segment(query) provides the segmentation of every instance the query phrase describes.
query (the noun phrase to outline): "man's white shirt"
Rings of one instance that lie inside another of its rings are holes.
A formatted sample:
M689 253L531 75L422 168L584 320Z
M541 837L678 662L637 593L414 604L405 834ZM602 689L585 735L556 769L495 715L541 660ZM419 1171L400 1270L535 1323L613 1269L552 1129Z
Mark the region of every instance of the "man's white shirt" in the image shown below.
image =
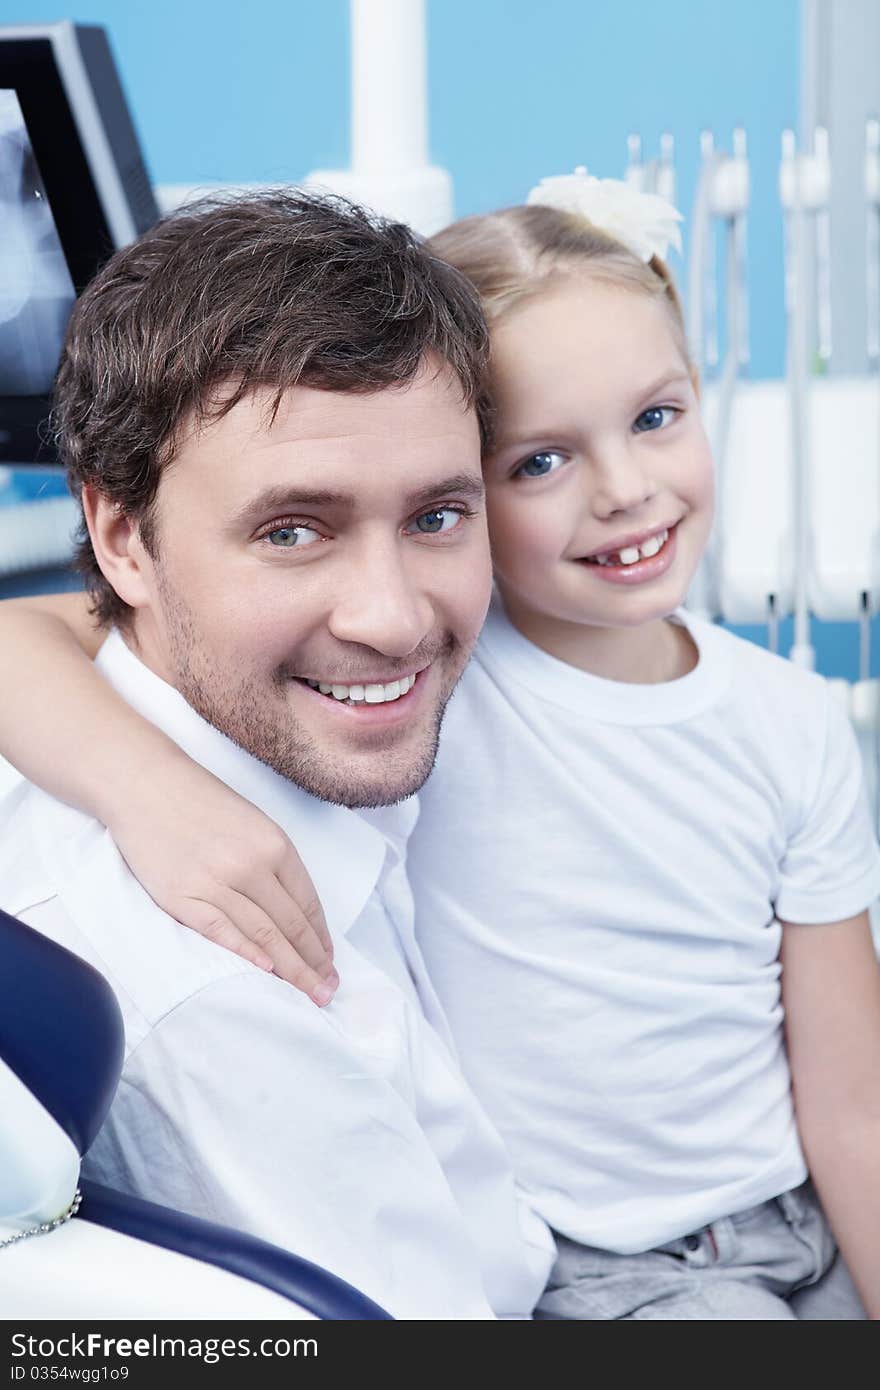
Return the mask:
M105 827L8 772L0 787L0 905L95 965L113 985L125 1019L126 1059L118 1095L83 1169L90 1177L287 1247L347 1280L399 1318L450 1319L528 1317L543 1288L553 1258L550 1234L517 1192L503 1144L460 1074L445 1021L414 939L412 902L403 865L406 837L417 812L412 802L365 818L310 797L240 749L199 717L178 692L145 667L114 632L103 646L97 665L122 696L199 762L278 822L296 845L324 905L342 983L334 1002L323 1011L290 986L187 930L161 911L132 876Z

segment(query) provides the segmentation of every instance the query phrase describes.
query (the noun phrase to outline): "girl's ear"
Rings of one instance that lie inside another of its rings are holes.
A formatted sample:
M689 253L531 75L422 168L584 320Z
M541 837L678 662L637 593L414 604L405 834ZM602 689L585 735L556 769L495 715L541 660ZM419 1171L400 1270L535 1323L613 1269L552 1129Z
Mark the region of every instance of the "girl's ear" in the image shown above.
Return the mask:
M105 578L122 600L131 608L145 607L149 601L149 592L145 577L151 562L140 541L137 524L104 495L89 484L82 487L82 506L96 560Z

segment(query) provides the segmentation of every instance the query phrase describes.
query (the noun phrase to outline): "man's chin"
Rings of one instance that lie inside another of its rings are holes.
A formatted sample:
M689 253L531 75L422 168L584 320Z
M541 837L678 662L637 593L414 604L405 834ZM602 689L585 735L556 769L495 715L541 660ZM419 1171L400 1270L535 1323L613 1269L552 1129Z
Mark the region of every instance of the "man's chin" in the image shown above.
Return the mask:
M387 753L363 759L364 767L357 767L358 760L351 760L337 766L319 757L308 767L298 765L295 776L287 776L302 789L320 800L354 809L374 809L399 803L419 791L433 770L438 742L436 736L418 757L390 757Z
M395 804L417 792L433 770L443 712L458 674L447 674L439 691L414 718L396 726L359 728L356 723L329 724L314 701L325 698L280 682L270 691L246 680L236 686L221 680L214 670L196 671L190 663L179 662L175 685L200 715L250 755L272 768L276 773L319 800L351 808L375 808Z

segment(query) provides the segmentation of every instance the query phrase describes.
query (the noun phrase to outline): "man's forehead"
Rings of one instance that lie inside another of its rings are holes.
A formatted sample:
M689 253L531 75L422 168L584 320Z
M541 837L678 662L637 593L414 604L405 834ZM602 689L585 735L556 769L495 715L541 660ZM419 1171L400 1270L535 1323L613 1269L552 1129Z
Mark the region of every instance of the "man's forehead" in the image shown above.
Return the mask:
M190 479L203 497L206 481L216 502L236 526L250 522L258 513L304 506L353 510L380 500L391 508L414 509L452 491L477 501L482 494L479 430L475 412L467 407L456 379L443 381L436 373L421 375L405 386L364 394L298 386L285 393L275 413L276 392L268 389L247 394L223 416L193 431L182 443L168 478L173 492Z
M193 424L186 439L201 444L247 443L251 449L264 449L283 444L325 440L342 440L379 435L394 436L403 430L429 435L436 432L470 434L478 428L475 409L466 402L460 383L446 363L427 363L407 382L370 390L336 390L299 384L280 392L274 387L262 387L248 392L224 415ZM234 382L219 389L214 398L219 405L235 391Z

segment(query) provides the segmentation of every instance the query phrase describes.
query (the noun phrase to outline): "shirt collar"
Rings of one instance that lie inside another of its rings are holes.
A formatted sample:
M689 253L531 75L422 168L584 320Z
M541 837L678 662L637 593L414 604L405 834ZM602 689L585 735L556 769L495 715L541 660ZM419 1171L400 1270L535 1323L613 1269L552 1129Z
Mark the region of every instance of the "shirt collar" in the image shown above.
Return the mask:
M348 809L318 800L256 759L203 719L175 688L155 674L131 651L118 631L112 631L103 644L95 662L104 677L128 704L169 736L188 755L274 820L288 835L310 875L325 912L330 932L347 932L361 912L376 885L384 862L387 846L381 831Z

